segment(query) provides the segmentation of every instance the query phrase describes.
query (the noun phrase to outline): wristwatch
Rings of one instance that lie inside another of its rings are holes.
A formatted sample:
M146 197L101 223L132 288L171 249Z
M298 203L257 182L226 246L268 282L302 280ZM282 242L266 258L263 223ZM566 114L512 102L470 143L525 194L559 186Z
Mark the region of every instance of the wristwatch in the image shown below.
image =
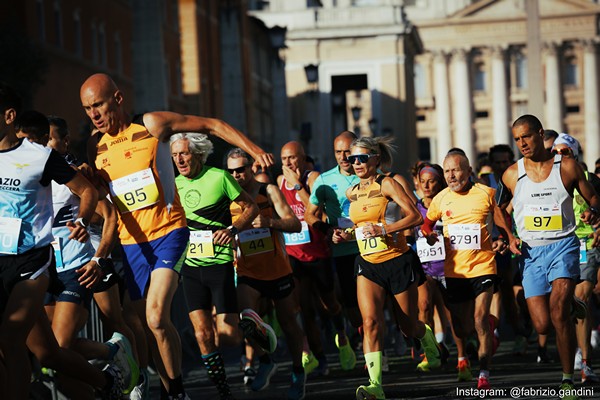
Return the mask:
M106 269L104 268L108 267L108 262L105 258L97 257L92 257L91 261L92 261L96 262L101 269Z
M300 184L298 183L294 185L293 188L297 191L299 191L303 189L303 186Z
M79 223L82 227L87 228L89 226L89 222L85 219L82 217L80 217L75 220L75 224Z
M226 228L226 229L230 231L231 235L234 236L239 232L238 228L234 227L236 226L231 225L230 226Z

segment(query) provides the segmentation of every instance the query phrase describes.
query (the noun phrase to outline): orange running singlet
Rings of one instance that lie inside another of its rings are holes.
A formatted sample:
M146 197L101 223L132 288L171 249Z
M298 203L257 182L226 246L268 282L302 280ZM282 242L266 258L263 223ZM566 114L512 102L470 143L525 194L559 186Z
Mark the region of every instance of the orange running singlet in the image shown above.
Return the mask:
M151 241L160 238L174 230L186 226L185 214L175 189L174 176L170 159L169 143L161 143L147 131L143 125L131 124L128 128L114 136L104 134L99 140L97 147L96 167L101 178L108 184L112 200L118 208L118 223L119 237L122 244L137 244Z

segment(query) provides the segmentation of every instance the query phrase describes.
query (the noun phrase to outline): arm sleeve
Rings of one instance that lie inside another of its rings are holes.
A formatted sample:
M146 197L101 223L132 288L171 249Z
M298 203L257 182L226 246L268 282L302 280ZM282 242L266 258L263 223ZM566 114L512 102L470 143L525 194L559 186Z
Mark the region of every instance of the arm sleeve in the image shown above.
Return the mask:
M74 178L77 172L69 165L59 153L54 150L52 150L46 162L40 183L44 186L48 186L52 180L59 184L66 184Z

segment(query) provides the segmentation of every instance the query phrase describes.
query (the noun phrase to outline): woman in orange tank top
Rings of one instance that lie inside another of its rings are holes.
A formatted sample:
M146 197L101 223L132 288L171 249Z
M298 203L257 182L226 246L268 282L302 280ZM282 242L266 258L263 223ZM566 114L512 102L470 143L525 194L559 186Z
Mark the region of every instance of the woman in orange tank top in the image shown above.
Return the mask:
M355 272L359 307L362 315L364 336L363 348L371 384L357 388L357 398L370 398L381 399L385 398L381 383L382 350L384 341L381 327L385 326L383 309L386 297L391 294L400 306L400 323L402 331L408 336L418 338L421 342L431 367L437 367L441 364L438 347L431 329L418 320L418 294L417 287L426 280L418 256L407 244L404 236L401 231L412 228L422 223L422 218L416 207L400 184L392 178L379 173L380 164L391 164L392 139L382 137L372 138L364 137L353 141L348 161L353 165L355 173L360 179L360 183L348 189L347 196L350 201L350 217L354 224L354 235L351 239L349 233L344 237L350 240L356 238L360 253L355 262ZM394 202L401 208L403 216L398 220L386 212L390 202Z

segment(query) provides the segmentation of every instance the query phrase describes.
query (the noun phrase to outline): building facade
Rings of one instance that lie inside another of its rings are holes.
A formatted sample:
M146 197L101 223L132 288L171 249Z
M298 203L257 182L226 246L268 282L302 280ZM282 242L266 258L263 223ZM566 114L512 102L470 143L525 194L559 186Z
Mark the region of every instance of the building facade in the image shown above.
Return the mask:
M537 13L526 0L482 0L474 2L455 1L416 0L405 7L409 18L418 26L425 50L415 61L415 87L418 137L430 143L430 159L440 163L449 147L462 147L474 164L477 153L485 152L494 144L513 143L510 127L513 121L521 115L529 113L539 117L545 128L572 134L581 142L587 164L591 166L600 155L600 126L597 45L598 41L600 8L595 2L586 0L547 0L536 2Z
M325 169L335 164L332 146L333 138L344 129L353 130L362 135L393 135L401 151L396 160L395 170L405 172L418 158L416 134L413 69L413 58L422 50L420 38L414 26L407 20L400 3L392 0L370 1L349 0L292 2L283 0L274 0L267 2L251 2L251 14L264 21L268 27L283 27L287 29L285 48L283 52L290 114L290 131L278 130L287 140L301 140L309 154Z

